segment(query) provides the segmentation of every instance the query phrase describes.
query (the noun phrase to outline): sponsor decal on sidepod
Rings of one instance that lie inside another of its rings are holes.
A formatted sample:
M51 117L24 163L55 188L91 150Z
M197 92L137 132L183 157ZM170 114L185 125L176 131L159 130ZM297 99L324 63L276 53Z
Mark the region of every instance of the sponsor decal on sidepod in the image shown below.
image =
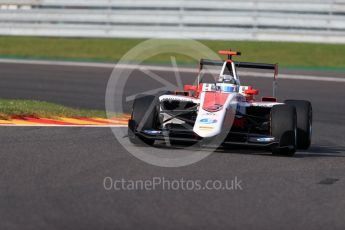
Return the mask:
M205 129L210 130L214 129L214 127L210 126L199 126L200 129L204 129L205 131Z
M217 123L217 120L216 119L204 118L199 121L199 122L203 124L212 124Z

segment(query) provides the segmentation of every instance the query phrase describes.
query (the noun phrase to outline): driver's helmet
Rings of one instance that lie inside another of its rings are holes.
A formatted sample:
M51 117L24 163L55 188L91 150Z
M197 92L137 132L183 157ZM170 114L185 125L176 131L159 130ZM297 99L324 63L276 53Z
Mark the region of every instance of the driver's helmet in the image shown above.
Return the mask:
M223 79L221 80L225 83L235 84L237 83L235 79L232 75L224 75L219 79Z

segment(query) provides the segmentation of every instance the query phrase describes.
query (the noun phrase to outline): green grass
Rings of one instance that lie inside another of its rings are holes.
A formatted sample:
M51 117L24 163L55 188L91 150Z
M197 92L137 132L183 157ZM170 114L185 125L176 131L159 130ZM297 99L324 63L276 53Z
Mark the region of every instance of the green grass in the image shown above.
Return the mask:
M100 39L94 38L90 39L74 38L53 38L31 37L18 37L2 36L0 39L0 57L11 58L51 59L56 60L100 61L103 62L116 62L127 52L136 45L145 40L137 39ZM256 62L279 63L281 67L300 68L308 68L345 69L345 45L341 44L316 44L308 43L264 42L230 41L203 41L201 42L216 52L221 49L230 49L241 51L243 56L239 60ZM149 59L146 63L159 64L165 64L170 63L170 54L162 54ZM196 64L195 61L187 57L176 55L179 64Z
M25 116L41 117L45 118L72 117L97 118L106 118L106 112L97 110L84 110L67 107L58 104L39 101L29 100L20 100L0 99L0 119L9 119L14 116L22 117ZM116 117L116 114L113 115Z

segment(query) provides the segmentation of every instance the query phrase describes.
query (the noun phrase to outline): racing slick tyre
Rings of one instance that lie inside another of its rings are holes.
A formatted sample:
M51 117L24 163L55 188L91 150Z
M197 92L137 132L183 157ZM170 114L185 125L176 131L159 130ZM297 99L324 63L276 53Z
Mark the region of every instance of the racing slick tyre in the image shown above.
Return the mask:
M287 100L283 103L296 107L297 117L297 148L299 149L303 149L305 150L309 148L311 144L312 128L312 106L310 102L309 101L299 100Z
M277 105L272 107L271 114L271 134L278 142L278 146L272 147L272 153L276 155L280 155L293 156L296 150L296 140L297 126L296 122L297 118L296 111L295 107L288 105Z
M152 146L156 140L153 139L149 139L139 136L135 135L135 130L139 131L147 129L154 129L157 119L157 108L156 97L152 95L138 95L135 99L133 103L133 107L131 117L128 128L128 135L130 142L136 145L142 145L144 144Z

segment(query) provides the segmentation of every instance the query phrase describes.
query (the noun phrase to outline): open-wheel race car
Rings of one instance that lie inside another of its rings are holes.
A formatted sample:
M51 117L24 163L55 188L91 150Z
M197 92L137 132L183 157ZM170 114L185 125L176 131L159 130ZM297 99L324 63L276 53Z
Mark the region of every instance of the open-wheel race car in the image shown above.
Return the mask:
M237 145L261 146L269 148L275 154L293 156L297 149L308 149L311 143L312 127L312 107L310 101L300 100L287 100L280 103L275 96L275 85L278 72L278 64L265 64L233 61L232 57L241 53L233 51L218 51L223 55L227 55L227 61L200 59L198 78L194 85L185 85L182 92L161 92L155 95L138 95L134 101L132 112L128 127L129 140L134 144L142 144L153 145L157 139L173 144L182 142L189 143L202 142L206 140L210 140L222 136L221 142L222 146ZM273 96L262 96L260 100L256 99L259 91L250 86L242 86L237 72L239 68L274 70L273 85Z

